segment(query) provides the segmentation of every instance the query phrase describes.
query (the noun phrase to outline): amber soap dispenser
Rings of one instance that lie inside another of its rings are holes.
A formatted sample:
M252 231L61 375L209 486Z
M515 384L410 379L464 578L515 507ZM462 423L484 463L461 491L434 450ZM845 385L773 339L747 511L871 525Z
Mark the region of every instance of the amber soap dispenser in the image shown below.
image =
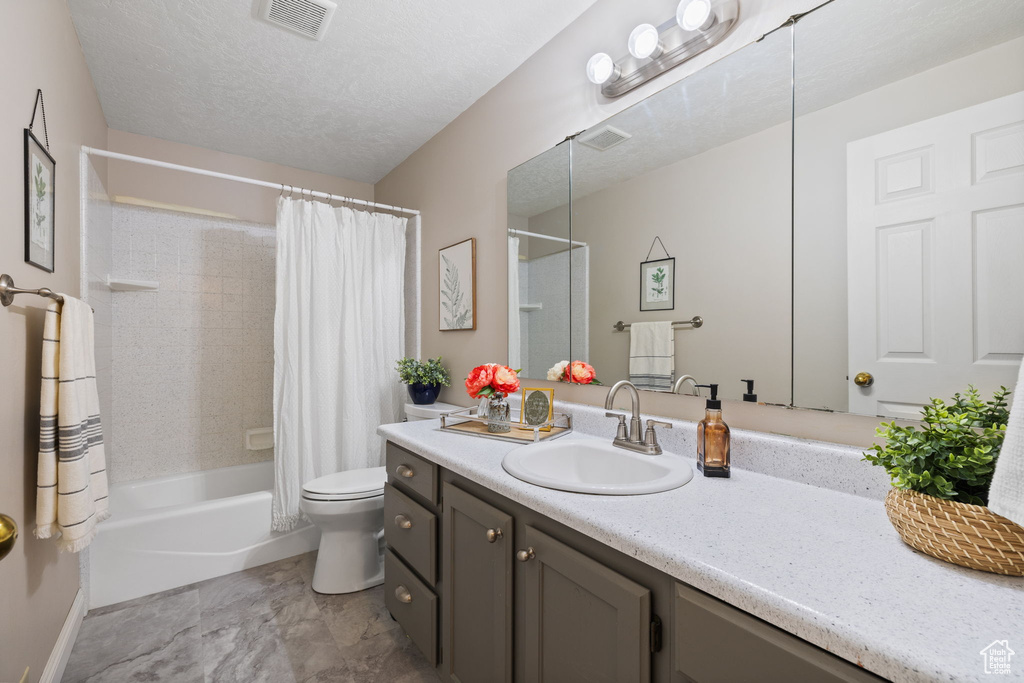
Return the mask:
M723 420L721 401L717 398L718 384L698 385L698 386L708 388L712 394L706 403L706 411L705 418L698 423L697 436L697 467L705 477L730 477L730 430Z

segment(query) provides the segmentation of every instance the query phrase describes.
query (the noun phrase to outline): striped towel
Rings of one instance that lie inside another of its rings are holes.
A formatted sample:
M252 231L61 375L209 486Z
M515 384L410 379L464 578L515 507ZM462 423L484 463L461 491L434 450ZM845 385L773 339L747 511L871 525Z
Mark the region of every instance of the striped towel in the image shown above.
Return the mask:
M109 516L106 471L95 374L93 315L89 305L63 294L64 304L52 301L47 308L44 321L40 410L40 449L38 463L35 537L47 539L59 531L58 549L78 553L90 543L96 532L96 524Z
M639 389L659 391L671 391L674 378L674 332L671 321L632 323L630 327L630 350L629 367L630 381Z

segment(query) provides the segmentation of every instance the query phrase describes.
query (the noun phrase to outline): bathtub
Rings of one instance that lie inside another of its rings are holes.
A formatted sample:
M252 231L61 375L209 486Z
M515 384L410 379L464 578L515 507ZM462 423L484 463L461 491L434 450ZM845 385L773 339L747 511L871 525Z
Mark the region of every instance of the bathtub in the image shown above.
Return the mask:
M98 525L98 533L89 549L90 607L94 608L155 593L315 550L319 543L319 529L306 522L288 532L271 532L271 507L273 479L273 462L257 463L110 485L110 518Z

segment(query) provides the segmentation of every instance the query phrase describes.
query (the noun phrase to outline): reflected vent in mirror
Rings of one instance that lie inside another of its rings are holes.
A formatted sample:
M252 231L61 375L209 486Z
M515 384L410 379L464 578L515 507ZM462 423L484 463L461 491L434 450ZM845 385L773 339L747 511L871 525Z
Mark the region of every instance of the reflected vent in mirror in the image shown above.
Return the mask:
M258 11L258 17L270 23L315 40L322 40L337 5L330 0L260 0Z
M611 126L606 125L584 133L577 138L580 143L600 151L604 151L624 142L633 136Z

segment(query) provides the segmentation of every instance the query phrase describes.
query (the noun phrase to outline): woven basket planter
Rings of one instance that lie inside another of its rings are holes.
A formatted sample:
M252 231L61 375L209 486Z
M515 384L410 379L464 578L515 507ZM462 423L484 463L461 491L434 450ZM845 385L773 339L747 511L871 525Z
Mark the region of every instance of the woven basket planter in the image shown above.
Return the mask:
M1024 528L982 506L950 501L913 491L892 488L886 497L885 506L889 518L904 542L916 549L939 559L966 567L1005 575L1024 576Z

